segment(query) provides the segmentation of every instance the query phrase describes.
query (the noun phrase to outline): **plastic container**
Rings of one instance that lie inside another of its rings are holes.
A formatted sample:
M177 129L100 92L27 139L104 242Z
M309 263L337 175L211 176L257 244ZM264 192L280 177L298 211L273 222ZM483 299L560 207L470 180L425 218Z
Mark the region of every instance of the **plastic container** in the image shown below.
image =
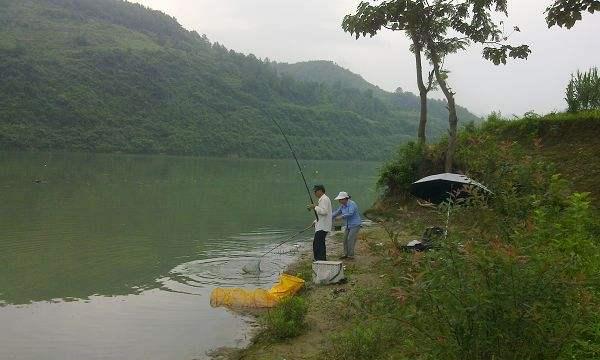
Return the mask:
M339 283L345 279L343 264L341 261L314 261L312 265L313 274L313 278L312 280L314 284L322 285L333 284Z

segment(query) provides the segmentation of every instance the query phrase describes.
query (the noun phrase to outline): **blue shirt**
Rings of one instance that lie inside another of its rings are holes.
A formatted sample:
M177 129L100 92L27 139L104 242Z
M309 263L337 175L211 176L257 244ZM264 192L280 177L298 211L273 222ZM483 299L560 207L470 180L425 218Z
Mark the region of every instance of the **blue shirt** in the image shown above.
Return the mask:
M346 220L346 226L348 229L353 228L360 226L362 222L357 204L353 201L349 200L346 205L340 206L337 210L333 212L332 217L335 218L340 215L344 219Z

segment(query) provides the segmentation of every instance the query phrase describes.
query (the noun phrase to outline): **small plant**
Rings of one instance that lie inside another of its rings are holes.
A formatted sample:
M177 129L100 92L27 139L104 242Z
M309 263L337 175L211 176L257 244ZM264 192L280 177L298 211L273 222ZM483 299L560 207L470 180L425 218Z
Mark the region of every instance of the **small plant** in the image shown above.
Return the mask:
M381 354L385 348L384 338L385 334L381 326L373 325L366 325L360 324L347 330L332 338L331 346L326 352L323 358L339 360L361 360L380 359Z
M295 276L302 279L307 282L312 280L312 263L308 261L304 262L302 262L299 267L295 270Z
M567 87L565 100L567 101L569 112L575 112L585 110L600 109L600 77L598 72L598 68L595 67L583 73L577 71L577 73L571 75L571 79Z
M301 334L306 329L307 325L305 318L308 311L308 304L304 298L296 296L285 299L275 308L267 312L263 318L263 321L266 328L266 335L274 339L281 340L295 337Z
M386 219L379 222L390 240L392 244L396 249L400 249L403 245L400 240L401 232L400 221L393 219Z

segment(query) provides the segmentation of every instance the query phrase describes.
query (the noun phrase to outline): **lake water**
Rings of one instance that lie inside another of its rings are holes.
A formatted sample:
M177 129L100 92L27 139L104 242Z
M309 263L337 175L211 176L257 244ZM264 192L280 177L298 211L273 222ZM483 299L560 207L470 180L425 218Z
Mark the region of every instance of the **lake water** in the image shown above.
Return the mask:
M209 294L216 286L270 287L284 267L295 259L293 242L262 261L263 273L259 276L243 275L241 267L288 236L306 227L313 220L306 208L307 194L293 160L248 160L183 157L42 153L0 153L0 359L203 359L207 351L222 346L241 346L248 341L245 334L250 320L224 309L212 309L209 304ZM303 161L304 172L310 184L324 183L332 199L338 191L348 191L364 211L375 198L375 184L378 164L367 162ZM296 240L297 245L310 246L309 232Z

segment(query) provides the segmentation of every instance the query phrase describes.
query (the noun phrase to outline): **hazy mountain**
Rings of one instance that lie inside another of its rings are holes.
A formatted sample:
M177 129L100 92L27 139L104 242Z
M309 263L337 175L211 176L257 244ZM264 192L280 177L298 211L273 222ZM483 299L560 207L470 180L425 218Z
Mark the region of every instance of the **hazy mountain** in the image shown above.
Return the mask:
M312 62L290 65L273 63L238 53L180 26L175 19L157 11L119 0L0 0L0 149L39 149L261 157L288 157L289 153L270 118L276 119L289 135L300 156L308 158L355 159L379 159L384 157L398 144L415 137L418 118L418 99L412 94L393 94L385 92L366 82L361 77L327 62ZM446 111L442 102L432 102L431 107L430 133L437 135L446 129ZM477 119L467 112L466 119Z

